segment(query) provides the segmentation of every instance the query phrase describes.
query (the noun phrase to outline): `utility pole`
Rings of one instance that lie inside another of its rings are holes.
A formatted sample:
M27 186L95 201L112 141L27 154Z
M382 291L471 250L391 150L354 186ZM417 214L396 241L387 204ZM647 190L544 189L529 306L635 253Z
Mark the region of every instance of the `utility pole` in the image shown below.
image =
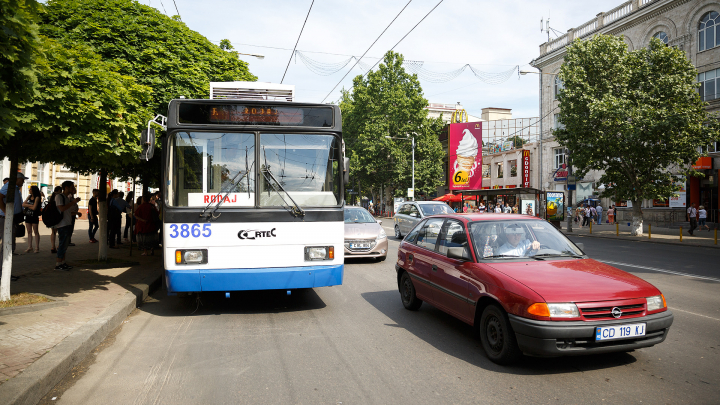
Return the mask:
M567 220L567 232L573 232L572 225L572 215L574 211L573 208L573 191L570 187L570 182L572 174L572 167L570 157L570 153L569 149L566 149L566 159L568 171L567 179L568 189L568 198L567 207L570 208L569 213Z

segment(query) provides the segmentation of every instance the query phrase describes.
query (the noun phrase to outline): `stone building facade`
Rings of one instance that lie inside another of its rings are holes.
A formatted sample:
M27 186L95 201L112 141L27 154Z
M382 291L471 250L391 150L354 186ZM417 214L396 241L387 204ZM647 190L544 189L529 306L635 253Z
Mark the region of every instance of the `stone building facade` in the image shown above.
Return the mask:
M542 131L542 168L538 174L542 188L549 190L565 190L565 182L553 179L557 164L565 159L562 149L552 136L553 129L557 127L557 93L562 85L556 78L562 64L566 46L574 40L591 38L595 34L617 35L624 39L631 51L647 46L653 37L657 37L670 46L674 46L684 51L698 70L698 81L702 83L701 95L708 104L707 111L720 113L720 78L720 54L720 0L630 0L609 11L600 13L593 19L569 30L565 35L541 44L539 57L530 63L540 71ZM708 152L708 157L702 163L704 178L695 177L688 179L686 185L685 203L705 204L713 221L717 221L720 208L720 196L718 192L718 178L720 174L720 141L712 145L697 145ZM663 202L650 200L643 202L644 214L648 219L660 222L685 220L683 208L662 207ZM590 172L578 186L586 194L597 195L603 186L598 181L602 173ZM604 200L605 206L614 201Z

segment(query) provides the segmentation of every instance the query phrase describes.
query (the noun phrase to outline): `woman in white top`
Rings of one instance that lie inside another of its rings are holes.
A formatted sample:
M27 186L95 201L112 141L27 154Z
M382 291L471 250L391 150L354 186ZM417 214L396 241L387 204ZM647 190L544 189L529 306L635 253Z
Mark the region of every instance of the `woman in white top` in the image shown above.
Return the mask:
M706 225L707 215L707 211L703 208L705 207L701 205L699 208L698 213L698 229L702 230L702 226L706 227L708 231L710 231L710 227Z

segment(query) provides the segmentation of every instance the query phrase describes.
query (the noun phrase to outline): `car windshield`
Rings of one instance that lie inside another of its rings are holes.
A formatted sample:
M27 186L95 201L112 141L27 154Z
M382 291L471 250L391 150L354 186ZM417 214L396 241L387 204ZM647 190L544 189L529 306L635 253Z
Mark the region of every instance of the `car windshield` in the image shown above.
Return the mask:
M353 208L349 209L344 209L344 223L374 223L375 221L373 217L365 209L357 208Z
M453 213L453 210L446 204L418 204L424 216Z
M538 259L556 257L582 257L583 253L550 223L538 220L508 220L504 221L476 221L469 224L469 229L475 249L481 259L500 259L525 257Z

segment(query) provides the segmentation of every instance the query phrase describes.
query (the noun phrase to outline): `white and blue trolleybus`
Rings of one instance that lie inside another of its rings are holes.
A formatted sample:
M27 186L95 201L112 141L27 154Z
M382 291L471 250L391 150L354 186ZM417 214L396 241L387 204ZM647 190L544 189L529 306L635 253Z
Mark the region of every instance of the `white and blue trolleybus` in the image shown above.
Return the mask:
M165 281L169 294L215 291L222 292L277 289L287 290L342 285L344 268L343 245L344 232L343 209L348 160L344 156L340 109L334 105L228 99L222 100L199 100L179 99L170 102L167 119L159 123L166 125L167 133L162 142L163 188L164 208L162 217Z

